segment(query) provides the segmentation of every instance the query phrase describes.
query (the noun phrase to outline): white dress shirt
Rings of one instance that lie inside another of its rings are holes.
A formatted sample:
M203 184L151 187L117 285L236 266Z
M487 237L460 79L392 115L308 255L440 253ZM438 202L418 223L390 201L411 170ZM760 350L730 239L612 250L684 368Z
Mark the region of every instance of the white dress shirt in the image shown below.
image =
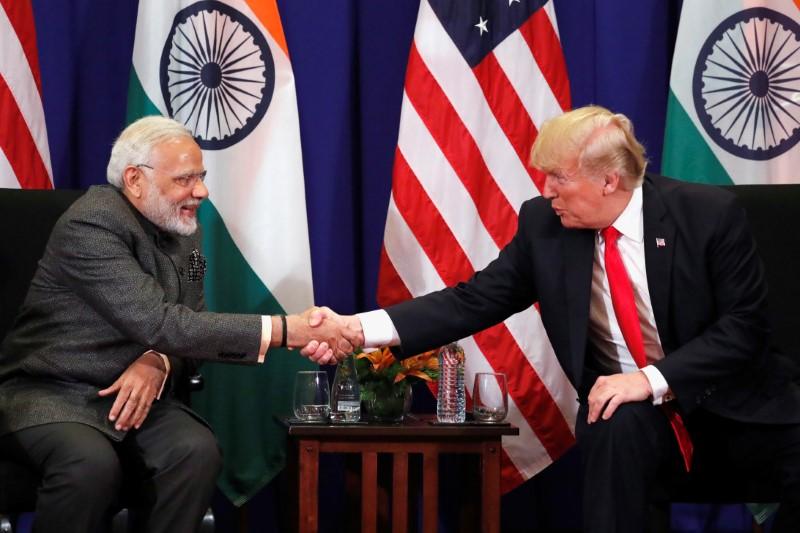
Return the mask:
M646 273L642 208L643 204L642 190L640 186L634 190L628 205L611 225L621 233L617 244L621 258L631 281L644 344L646 360L650 363L660 360L664 355L656 325L650 297ZM639 370L627 346L614 312L605 267L605 241L599 230L595 238L589 322L589 338L601 356L596 363L608 373L625 373ZM668 386L661 372L649 363L641 369L650 383L653 393L654 403L658 404L667 399Z

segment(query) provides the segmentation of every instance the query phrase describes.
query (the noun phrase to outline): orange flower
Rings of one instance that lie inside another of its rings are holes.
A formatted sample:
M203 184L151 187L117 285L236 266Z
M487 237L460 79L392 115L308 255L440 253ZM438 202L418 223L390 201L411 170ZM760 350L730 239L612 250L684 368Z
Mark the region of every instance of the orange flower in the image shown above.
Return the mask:
M426 381L432 381L437 377L439 367L437 353L436 349L401 361L401 369L395 377L394 383L404 380L407 376L414 376Z
M373 372L380 372L388 368L395 363L395 358L391 351L388 347L384 347L383 349L359 353L356 357L359 359L365 358L369 360L373 368Z
M408 377L417 378L428 382L437 380L439 372L438 363L438 352L433 350L398 362L389 348L385 347L381 349L367 352L358 352L353 355L357 358L356 366L360 383L385 381L388 385L401 383Z

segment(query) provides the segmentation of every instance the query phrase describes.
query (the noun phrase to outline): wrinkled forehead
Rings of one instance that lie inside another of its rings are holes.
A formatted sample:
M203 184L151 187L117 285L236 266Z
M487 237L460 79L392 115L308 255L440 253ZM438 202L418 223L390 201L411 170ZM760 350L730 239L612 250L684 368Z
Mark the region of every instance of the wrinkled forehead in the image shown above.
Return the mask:
M150 158L151 163L167 167L181 165L198 165L202 166L202 152L193 138L186 136L181 136L168 139L155 144L150 151Z

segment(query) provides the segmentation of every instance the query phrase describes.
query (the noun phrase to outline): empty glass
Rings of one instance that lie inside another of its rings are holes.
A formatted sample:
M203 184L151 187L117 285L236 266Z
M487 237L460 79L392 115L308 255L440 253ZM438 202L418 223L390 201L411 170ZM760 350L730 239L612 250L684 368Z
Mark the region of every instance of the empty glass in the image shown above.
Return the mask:
M295 378L293 406L295 417L300 420L308 422L325 422L328 418L330 409L329 402L329 386L327 373L323 371L298 371Z
M473 417L476 422L489 423L498 423L504 420L508 411L508 400L506 374L501 373L476 373L473 390Z

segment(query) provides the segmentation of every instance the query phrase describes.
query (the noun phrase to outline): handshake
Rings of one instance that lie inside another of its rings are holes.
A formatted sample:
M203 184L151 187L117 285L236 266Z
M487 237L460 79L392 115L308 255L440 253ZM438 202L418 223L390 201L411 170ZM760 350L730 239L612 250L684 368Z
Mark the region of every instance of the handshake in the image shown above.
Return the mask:
M337 314L327 307L312 307L300 314L286 316L285 345L290 348L301 348L302 355L319 364L334 364L343 359L357 348L363 346L364 338L361 323L357 316L343 316ZM275 320L279 317L273 317L273 346L277 336L283 336L282 323L276 328Z

